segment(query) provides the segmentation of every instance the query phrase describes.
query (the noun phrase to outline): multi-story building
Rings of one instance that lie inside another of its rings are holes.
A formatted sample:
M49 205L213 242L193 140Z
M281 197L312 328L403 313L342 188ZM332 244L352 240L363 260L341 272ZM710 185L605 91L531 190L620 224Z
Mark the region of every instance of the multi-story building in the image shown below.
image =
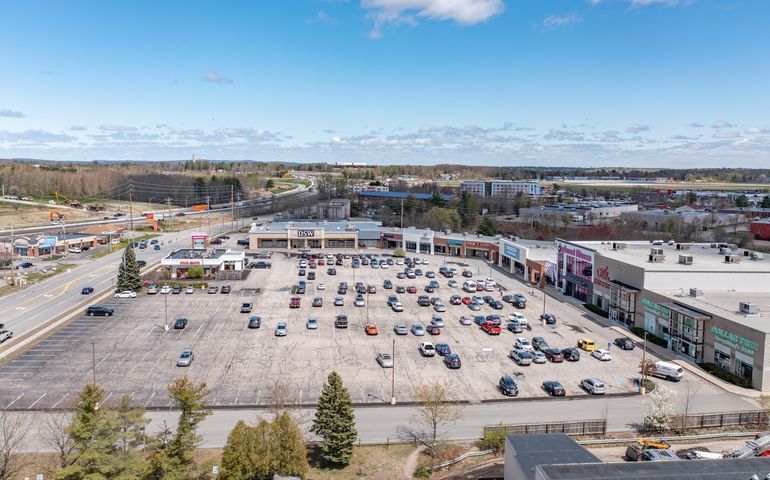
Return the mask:
M650 335L657 337L671 350L685 358L700 364L710 363L749 380L755 389L770 391L770 370L764 371L770 342L770 263L762 254L724 244L689 244L669 242L574 242L558 240L557 285L564 293L603 310L609 319L643 329Z
M634 203L602 201L591 201L593 202L565 203L525 208L521 208L519 214L520 220L533 221L546 221L579 224L589 224L600 223L620 216L625 212L638 212L638 204Z
M374 186L367 184L354 184L356 185L351 185L347 188L353 193L358 193L366 191L370 191L387 192L389 191L389 185L378 185Z
M465 181L461 182L461 190L475 196L485 197L514 196L520 193L525 195L534 196L542 195L543 189L537 182L523 182L499 180L493 181Z

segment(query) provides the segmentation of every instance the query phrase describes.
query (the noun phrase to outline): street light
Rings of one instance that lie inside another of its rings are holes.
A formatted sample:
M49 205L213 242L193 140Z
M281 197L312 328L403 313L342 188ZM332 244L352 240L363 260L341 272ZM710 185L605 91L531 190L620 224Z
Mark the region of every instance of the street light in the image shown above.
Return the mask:
M392 360L393 364L392 369L392 377L391 392L390 405L396 405L395 390L395 338L392 341Z

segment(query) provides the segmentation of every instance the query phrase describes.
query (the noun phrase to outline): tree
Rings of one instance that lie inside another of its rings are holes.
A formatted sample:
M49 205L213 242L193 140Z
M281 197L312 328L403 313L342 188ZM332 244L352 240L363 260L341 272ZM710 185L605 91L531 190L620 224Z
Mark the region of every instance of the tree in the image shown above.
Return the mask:
M265 184L265 188L268 189L272 189L275 187L275 183L273 179L268 179Z
M465 191L463 191L459 200L458 211L461 218L461 223L463 227L466 227L474 224L480 211L478 203L475 198Z
M484 217L482 221L477 230L477 233L483 235L492 236L497 235L497 224L496 220L490 217Z
M256 471L257 458L255 457L257 440L256 435L256 430L242 421L238 421L234 428L229 433L226 444L223 450L220 474L222 480L238 480L252 478Z
M431 457L431 467L435 460L441 428L447 425L453 424L462 418L462 411L460 406L450 401L450 393L453 389L451 382L432 381L426 384L419 385L415 390L415 397L418 403L416 415L412 417L412 421L416 424L424 426L429 429L427 436L422 435L422 441L426 446Z
M761 208L770 209L770 195L764 195L762 199L760 205Z
M322 438L321 449L324 459L331 464L340 465L347 465L352 457L353 447L357 438L357 432L355 426L355 416L350 395L347 389L343 386L342 379L337 372L332 371L328 376L319 398L314 421L311 430Z
M443 207L446 203L446 202L438 192L433 192L432 197L428 200L428 204L437 207Z
M20 454L24 442L30 429L31 423L18 413L6 411L0 411L0 480L21 478L20 473L32 463L32 457L28 456L24 456Z
M116 289L119 291L124 291L128 290L133 291L137 291L141 289L141 281L140 268L136 259L135 253L130 243L123 252L122 260L118 268L118 275L116 285Z
M658 433L665 432L671 429L676 412L676 398L674 393L668 388L661 386L657 386L654 391L645 398L645 410L644 425L647 430Z
M742 194L735 198L735 206L739 208L744 208L749 206L748 198L743 194Z
M401 247L396 247L393 252L393 256L396 257L402 258L405 256L405 252L403 248Z
M299 427L287 412L281 412L274 420L270 426L270 449L273 473L281 475L293 475L301 477L305 476L309 467L307 457L307 449Z
M176 432L170 443L168 451L172 461L178 465L181 472L188 472L190 479L194 476L193 472L195 468L195 451L202 438L197 433L197 427L212 412L207 409L203 400L209 393L205 383L195 385L185 376L168 386L168 391L177 408L181 411L178 422Z
M71 421L70 413L50 412L43 417L40 424L41 440L45 446L50 451L55 452L55 459L51 462L51 466L46 473L52 476L56 469L65 467L70 465L72 456L74 449L72 438L69 432L69 425Z
M461 219L459 214L455 210L446 208L432 207L429 211L425 213L422 219L422 223L426 226L434 230L458 230L461 224Z
M186 276L187 278L192 279L198 279L203 278L203 277L205 273L203 268L201 267L190 267L187 271Z

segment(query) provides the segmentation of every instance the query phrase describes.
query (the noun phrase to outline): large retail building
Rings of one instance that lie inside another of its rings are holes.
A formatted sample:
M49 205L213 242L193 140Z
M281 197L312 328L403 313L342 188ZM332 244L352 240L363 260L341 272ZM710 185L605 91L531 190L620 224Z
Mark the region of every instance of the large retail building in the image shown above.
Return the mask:
M765 391L770 390L770 373L764 369L770 331L770 262L758 253L724 244L694 244L653 242L574 242L557 240L557 284L564 293L603 310L610 319L641 328L664 341L669 349L698 363L710 363L750 380L753 387Z

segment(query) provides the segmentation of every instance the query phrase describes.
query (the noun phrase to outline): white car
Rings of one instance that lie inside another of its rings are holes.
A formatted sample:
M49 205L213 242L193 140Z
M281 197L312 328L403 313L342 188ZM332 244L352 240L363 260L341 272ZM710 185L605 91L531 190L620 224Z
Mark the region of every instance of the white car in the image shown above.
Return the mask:
M193 294L194 292L194 287L192 285L188 285L186 288L186 294Z
M306 328L309 330L315 330L318 328L318 324L317 319L313 318L309 318L306 324Z
M171 293L172 289L169 285L163 285L160 290L160 293L163 294L167 294Z
M601 395L606 393L606 387L604 383L600 380L596 378L588 378L581 381L581 386L589 393L593 395Z
M524 337L518 337L515 341L515 346L514 348L523 350L528 351L533 351L534 349L529 340Z
M395 263L397 264L395 265L404 265L404 260L400 258L398 259L397 259Z
M419 349L422 355L426 357L432 357L436 354L435 348L431 342L421 342L419 345Z
M612 357L609 351L605 349L597 349L591 352L591 356L601 361L611 361Z
M0 343L2 343L12 338L13 334L13 332L8 330L0 330Z
M74 247L74 248L67 249L69 253L78 254L82 252L83 251L79 248Z
M403 305L399 302L394 302L391 306L394 312L402 312L405 310L404 309Z
M326 288L324 283L321 283L317 284L317 290L325 290Z
M114 298L134 298L136 297L136 293L132 291L121 291L123 292L119 292L115 293Z
M513 313L509 313L508 317L509 321L514 321L518 322L521 326L525 327L528 325L528 321L526 317L522 314L518 312L511 312Z

